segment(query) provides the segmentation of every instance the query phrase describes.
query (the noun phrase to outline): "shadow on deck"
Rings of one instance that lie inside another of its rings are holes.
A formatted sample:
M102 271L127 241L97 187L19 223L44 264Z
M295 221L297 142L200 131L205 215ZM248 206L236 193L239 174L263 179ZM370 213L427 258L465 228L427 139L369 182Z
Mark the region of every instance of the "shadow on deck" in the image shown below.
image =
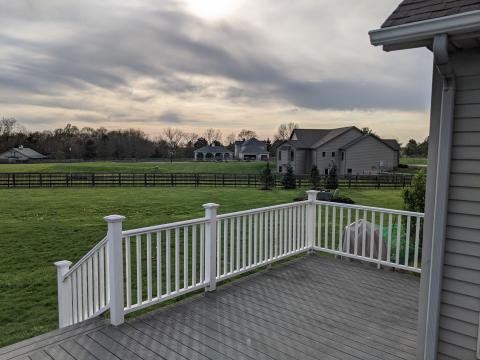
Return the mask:
M374 267L313 255L272 268L218 288L215 292L197 296L133 319L116 328L105 324L105 320L96 320L56 331L1 349L0 359L135 359L293 359L415 359L417 307L419 278L405 274L378 270Z

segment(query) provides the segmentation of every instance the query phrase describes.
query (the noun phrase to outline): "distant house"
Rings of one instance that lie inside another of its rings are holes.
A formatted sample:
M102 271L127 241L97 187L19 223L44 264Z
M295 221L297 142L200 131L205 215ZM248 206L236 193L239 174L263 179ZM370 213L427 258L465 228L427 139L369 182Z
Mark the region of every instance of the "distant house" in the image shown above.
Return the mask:
M233 158L233 154L234 153L222 146L204 146L194 151L194 158L196 161L207 160L227 160Z
M237 141L235 143L235 158L242 160L262 160L267 161L270 157L269 151L267 149L267 145L266 141L261 141L255 138L252 138L247 140Z
M34 160L40 160L45 159L48 157L30 148L24 148L21 144L19 147L13 148L0 154L0 161L5 162L26 162Z
M399 165L399 144L394 140L384 140L373 134L365 134L354 126L332 129L295 129L289 140L277 148L277 171L281 173L285 172L288 164L293 167L295 174L307 174L315 164L321 174L327 174L334 165L339 175L352 174L373 174L394 169Z

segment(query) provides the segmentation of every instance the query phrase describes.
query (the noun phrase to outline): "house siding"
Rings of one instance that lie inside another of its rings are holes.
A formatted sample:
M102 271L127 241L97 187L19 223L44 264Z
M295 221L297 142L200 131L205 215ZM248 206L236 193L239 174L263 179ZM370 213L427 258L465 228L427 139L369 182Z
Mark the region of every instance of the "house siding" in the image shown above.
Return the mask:
M353 174L369 174L379 172L375 168L380 161L383 161L384 170L392 170L396 165L396 156L397 152L388 146L372 137L366 137L365 139L349 147L345 152L345 160L343 163L343 173L347 173L347 169L351 168Z
M295 151L294 170L295 174L306 174L308 165L307 162L308 158L307 153L311 151L307 149L297 149L293 151Z
M280 172L284 173L288 164L290 163L289 159L291 146L287 146L283 145L285 146L280 146L277 150L276 156L277 170L278 172L281 167L282 171Z
M453 139L452 143L449 196L441 297L438 351L439 359L476 359L476 350L479 325L480 299L480 50L459 52L452 55L452 60L458 78L457 84Z
M339 176L344 174L341 162L341 154L339 150L342 146L350 142L363 135L361 131L357 129L353 128L322 146L321 146L315 150L315 155L312 157L316 159L316 164L320 173L323 174L325 168L329 168L331 160L333 160L337 168ZM325 151L326 155L324 158L321 154ZM332 157L332 152L336 152L335 157Z

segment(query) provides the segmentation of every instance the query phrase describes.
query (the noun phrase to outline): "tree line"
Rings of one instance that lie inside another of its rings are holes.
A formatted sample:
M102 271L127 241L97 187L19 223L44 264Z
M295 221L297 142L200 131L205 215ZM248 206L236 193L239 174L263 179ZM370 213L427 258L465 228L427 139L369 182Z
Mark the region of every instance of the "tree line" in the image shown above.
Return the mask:
M236 140L247 140L258 136L254 130L243 129L236 133L225 135L218 129L209 128L201 133L193 132L187 132L171 127L163 129L160 135L155 138L150 137L142 131L137 129L109 130L103 127L96 128L88 127L80 128L69 123L63 128L40 131L29 131L14 118L1 118L0 123L0 153L21 145L31 148L56 160L74 159L91 160L111 160L160 158L171 159L193 159L194 150L207 145L224 146L233 152ZM274 141L279 141L288 139L292 130L298 126L294 123L280 125L273 137ZM267 138L267 148L273 143Z
M110 160L159 158L170 159L192 159L194 150L207 145L224 146L233 152L236 140L247 140L251 138L258 137L256 131L249 129L243 129L236 133L224 134L218 129L210 128L200 133L194 132L187 132L171 127L163 129L160 135L155 138L150 137L139 129L109 130L103 127L96 128L88 127L80 128L69 123L63 128L40 131L29 131L14 118L1 118L0 123L0 153L21 145L31 148L56 160L72 159L93 160ZM267 148L274 153L276 144L289 138L293 130L299 125L292 122L280 124L272 139L267 139ZM428 152L428 138L421 142L411 139L402 149L402 153L407 156L426 157ZM368 128L362 128L363 133L374 133Z
M410 139L406 145L402 148L402 152L405 156L414 157L427 157L428 155L428 137L422 142L418 142L414 139Z

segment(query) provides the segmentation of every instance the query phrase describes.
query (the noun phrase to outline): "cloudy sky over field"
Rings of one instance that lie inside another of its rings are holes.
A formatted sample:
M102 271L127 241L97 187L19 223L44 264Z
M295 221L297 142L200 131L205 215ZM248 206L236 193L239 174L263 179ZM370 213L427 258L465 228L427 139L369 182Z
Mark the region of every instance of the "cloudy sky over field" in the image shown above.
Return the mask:
M140 128L153 137L169 126L199 132L208 127L220 128L225 134L244 128L254 129L262 136L270 138L279 123L294 121L303 127L324 128L352 125L372 127L380 135L405 141L412 137L422 139L427 135L432 55L425 49L392 53L386 53L369 45L368 30L378 27L401 0L183 0L120 1L106 0L16 0L0 2L0 117L14 117L29 129L50 129L72 123L80 127Z

